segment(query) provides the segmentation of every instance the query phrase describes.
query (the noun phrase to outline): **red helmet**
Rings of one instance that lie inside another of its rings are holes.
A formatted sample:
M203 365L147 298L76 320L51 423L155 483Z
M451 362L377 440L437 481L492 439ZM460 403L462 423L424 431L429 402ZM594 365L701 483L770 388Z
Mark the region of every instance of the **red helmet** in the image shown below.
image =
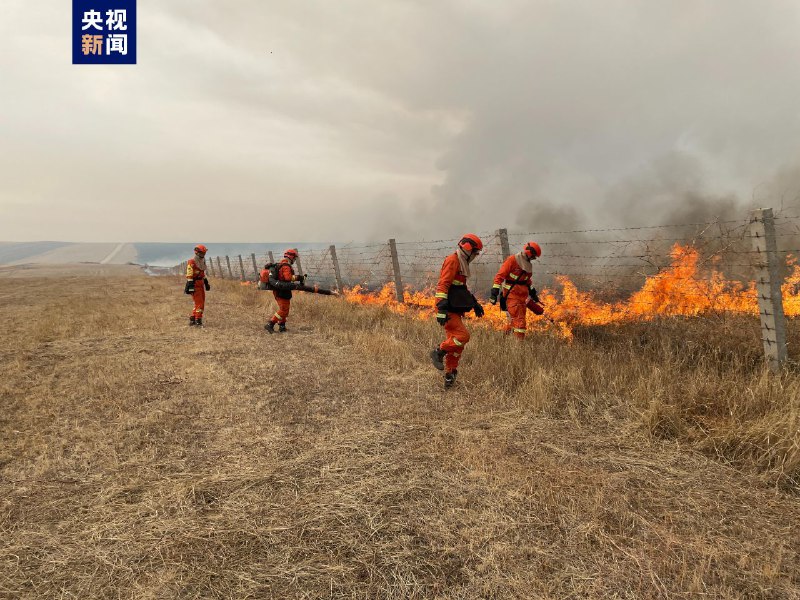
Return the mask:
M284 258L292 260L294 260L299 256L298 251L297 249L287 249L284 253Z
M203 255L207 253L207 247L201 244L199 245L198 245L194 248L194 252L198 254L202 254Z
M482 241L476 234L468 233L463 236L458 245L461 248L469 255L482 251L483 247Z
M541 248L536 242L528 241L523 250L524 255L530 260L541 257Z

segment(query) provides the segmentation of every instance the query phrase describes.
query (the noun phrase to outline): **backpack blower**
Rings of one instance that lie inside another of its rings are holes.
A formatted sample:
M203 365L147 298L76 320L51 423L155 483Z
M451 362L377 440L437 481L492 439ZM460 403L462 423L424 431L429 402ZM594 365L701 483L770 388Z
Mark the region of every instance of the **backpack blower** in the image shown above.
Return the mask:
M280 281L278 274L280 263L267 263L259 278L258 286L258 290L288 291L299 291L324 295L334 295L333 291L321 288L316 284L312 286L306 285L304 280L296 282Z

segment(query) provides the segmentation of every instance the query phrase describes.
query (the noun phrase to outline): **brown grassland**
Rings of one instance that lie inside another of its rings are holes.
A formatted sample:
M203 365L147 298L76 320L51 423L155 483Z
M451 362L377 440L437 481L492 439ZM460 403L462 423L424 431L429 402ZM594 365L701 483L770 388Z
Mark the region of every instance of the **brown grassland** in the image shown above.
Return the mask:
M2 332L0 379L0 598L800 598L800 374L793 368L776 378L764 373L755 320L730 318L684 319L577 331L573 343L540 334L521 343L475 325L456 389L445 392L426 355L441 332L437 325L400 316L382 307L354 306L334 297L300 296L294 304L288 334L268 336L262 329L272 296L231 282L212 281L204 331L186 327L189 302L178 279L147 277L133 267L102 267L55 274L39 269L0 269ZM792 322L791 349L800 342L798 326Z

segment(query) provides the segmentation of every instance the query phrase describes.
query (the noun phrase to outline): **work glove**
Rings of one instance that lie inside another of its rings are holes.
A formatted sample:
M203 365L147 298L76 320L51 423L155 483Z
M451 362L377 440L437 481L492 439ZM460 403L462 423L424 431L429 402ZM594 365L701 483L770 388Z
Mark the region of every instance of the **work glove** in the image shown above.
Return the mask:
M490 297L489 302L494 306L497 302L500 291L500 288L493 287L490 292Z
M507 300L506 296L502 295L504 296L500 296L499 302L501 311L506 312L507 312Z
M437 311L436 318L439 325L444 326L448 318L447 310L448 306L446 299L441 299L436 304L436 309Z
M540 300L536 289L532 286L531 285L529 292L530 297L534 300L534 302L541 304L541 300Z
M211 287L209 282L207 278L204 278L204 283L205 289L206 291L210 291Z
M300 285L304 285L306 281L308 276L307 274L302 274L304 275L298 275L296 276L296 280Z
M185 289L184 292L185 294L190 295L194 293L195 291L195 285L193 280L188 280L185 285Z
M476 317L481 319L485 313L484 309L477 299L473 294L472 298L474 302L473 310Z

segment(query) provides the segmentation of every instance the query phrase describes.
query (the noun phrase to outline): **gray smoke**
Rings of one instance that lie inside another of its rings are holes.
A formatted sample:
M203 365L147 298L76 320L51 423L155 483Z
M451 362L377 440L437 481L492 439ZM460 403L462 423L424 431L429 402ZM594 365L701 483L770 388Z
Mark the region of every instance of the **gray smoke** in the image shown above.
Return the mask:
M7 171L0 184L0 239L247 241L454 238L467 231L484 232L504 227L517 232L585 229L744 216L752 203L789 206L798 194L800 70L791 58L800 55L798 4L790 1L710 0L568 2L503 0L499 2L343 0L337 3L188 0L140 0L139 65L127 69L71 67L65 39L70 7L61 1L4 0L0 24L0 79L13 93L0 95L4 126L0 154ZM35 39L16 25L35 21ZM187 213L200 216L200 226L187 227Z

